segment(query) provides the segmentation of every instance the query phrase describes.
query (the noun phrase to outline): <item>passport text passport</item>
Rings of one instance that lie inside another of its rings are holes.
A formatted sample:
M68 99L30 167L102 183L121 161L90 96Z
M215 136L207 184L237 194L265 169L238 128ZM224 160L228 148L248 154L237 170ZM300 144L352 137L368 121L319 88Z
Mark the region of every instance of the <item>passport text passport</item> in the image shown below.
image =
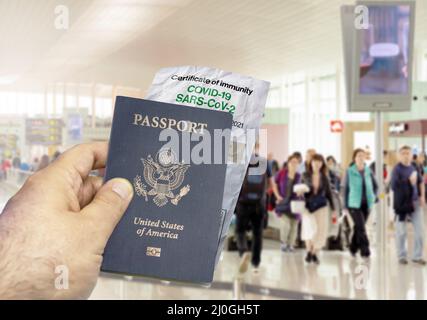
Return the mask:
M112 125L106 171L105 181L118 177L127 179L134 187L134 196L127 210L113 232L106 246L101 271L204 284L212 282L220 227L221 209L224 187L227 153L230 141L227 134L232 124L232 115L228 113L133 98L117 97Z

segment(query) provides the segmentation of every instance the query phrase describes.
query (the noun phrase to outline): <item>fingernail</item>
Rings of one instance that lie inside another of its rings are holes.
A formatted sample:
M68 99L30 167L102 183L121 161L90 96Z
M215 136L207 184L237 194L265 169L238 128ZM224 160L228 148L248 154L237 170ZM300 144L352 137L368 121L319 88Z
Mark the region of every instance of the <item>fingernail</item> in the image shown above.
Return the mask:
M117 179L117 180L113 182L112 188L112 192L113 191L119 195L122 199L127 199L133 192L132 186L131 185L127 180L123 179Z

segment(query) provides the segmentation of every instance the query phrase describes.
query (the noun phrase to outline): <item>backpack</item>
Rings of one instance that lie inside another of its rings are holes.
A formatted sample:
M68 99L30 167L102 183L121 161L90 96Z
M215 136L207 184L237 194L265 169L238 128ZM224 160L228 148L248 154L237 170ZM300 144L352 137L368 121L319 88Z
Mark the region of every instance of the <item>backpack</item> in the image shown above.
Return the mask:
M265 200L266 188L266 173L259 175L248 175L249 169L246 173L245 178L243 182L242 187L239 198L239 202L243 204L247 204L251 205L262 204Z

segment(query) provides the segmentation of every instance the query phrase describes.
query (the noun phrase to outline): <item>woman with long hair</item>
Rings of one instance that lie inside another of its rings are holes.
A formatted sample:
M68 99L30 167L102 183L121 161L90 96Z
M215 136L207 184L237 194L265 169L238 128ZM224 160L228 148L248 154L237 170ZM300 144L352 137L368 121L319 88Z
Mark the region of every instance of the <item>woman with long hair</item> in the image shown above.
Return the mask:
M328 233L329 221L329 207L336 216L333 200L327 165L323 156L318 153L312 156L306 171L303 176L302 182L308 186L309 190L305 195L306 205L306 210L302 216L302 227L301 238L306 242L307 255L305 259L306 263L312 263L319 264L318 252L323 248L326 243Z

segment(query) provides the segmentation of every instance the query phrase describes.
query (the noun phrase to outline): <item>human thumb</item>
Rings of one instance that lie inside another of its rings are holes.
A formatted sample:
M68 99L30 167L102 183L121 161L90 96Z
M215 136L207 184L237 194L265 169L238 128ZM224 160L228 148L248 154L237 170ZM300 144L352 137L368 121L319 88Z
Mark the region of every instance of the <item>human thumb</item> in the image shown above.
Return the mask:
M133 188L128 180L120 178L116 178L108 181L99 189L91 203L88 204L82 211L82 212L86 218L92 220L90 224L96 227L97 238L102 241L102 244L105 245L118 222L127 208L133 196Z

